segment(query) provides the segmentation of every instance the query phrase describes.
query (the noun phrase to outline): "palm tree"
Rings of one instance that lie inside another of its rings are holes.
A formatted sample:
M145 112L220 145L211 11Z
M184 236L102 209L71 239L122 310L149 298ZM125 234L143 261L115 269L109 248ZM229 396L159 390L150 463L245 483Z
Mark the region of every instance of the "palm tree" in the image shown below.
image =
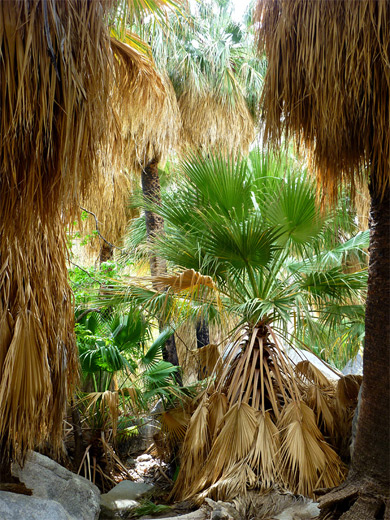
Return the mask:
M0 33L1 142L0 147L1 162L0 245L1 262L0 289L0 440L0 481L9 479L10 456L22 459L27 451L49 437L55 449L60 449L62 434L62 417L68 391L74 386L77 373L77 358L73 328L72 296L67 277L64 224L75 211L79 192L87 189L94 176L97 154L106 151L107 131L111 124L106 102L110 88L107 74L111 63L109 39L104 19L107 8L103 2L83 3L70 0L66 2L6 2L1 4Z
M182 151L188 148L202 149L206 151L214 149L224 149L234 154L238 151L247 152L255 136L255 126L257 118L260 86L262 80L263 66L253 51L251 36L249 30L244 34L241 28L231 20L229 6L219 2L204 3L193 18L187 12L185 16L171 15L169 23L169 31L162 30L161 26L153 22L141 25L138 30L143 38L150 37L153 56L159 69L168 76L175 93L180 114L182 129L175 143L176 151ZM150 202L161 202L161 198L158 174L158 155L142 168L142 186L145 199ZM145 213L149 241L163 232L163 219L147 209ZM197 341L199 346L209 343L209 333L207 323L201 319L196 325ZM157 264L161 263L164 271L165 263L153 255L151 259L152 276L157 272Z
M389 350L390 344L390 298L389 273L390 251L389 239L390 221L390 147L389 126L390 72L389 66L390 6L386 0L356 2L352 0L306 2L301 0L278 2L261 0L258 5L258 29L261 47L265 49L268 65L263 101L267 137L275 144L279 144L281 135L294 136L310 148L318 176L319 189L335 197L339 185L343 182L353 190L357 179L363 179L368 183L371 197L370 230L370 256L365 328L364 373L356 442L350 471L345 484L321 498L322 518L381 518L389 516L390 464L389 448L390 416Z
M192 156L181 164L182 179L174 191L163 199L161 206L152 208L165 220L166 234L155 239L156 253L183 272L154 279L162 294L130 287L131 299L169 317L176 309L186 319L203 314L223 320L224 314L235 318L235 327L230 332L230 346L205 393L201 394L184 439L181 470L175 488L175 496L181 499L197 494L225 499L245 492L247 485L281 483L293 492L311 494L317 481L325 485L337 484L342 477L340 460L324 441L323 434L331 435L334 413L327 409L328 426L321 432L326 400L323 387L314 393L306 388L304 380L313 376L302 366L295 373L281 347L280 341L302 345L302 335L294 334L293 321L301 329L314 330L314 324L322 324L330 314L351 317L350 308L352 303L359 307L360 294L365 289L366 271L345 272L344 255L367 246L367 233L362 233L328 251L322 249L330 217L321 214L315 202L315 189L304 174L292 174L255 152L248 161L242 159L235 161L212 156L205 158ZM295 425L290 436L283 433L290 420ZM317 412L317 426L312 410L306 407L308 402ZM327 342L338 330L332 325ZM294 442L298 442L301 452L294 452ZM227 449L227 443L237 446L237 450ZM298 437L307 441L300 445Z
M183 131L179 145L181 149L191 148L207 152L213 149L247 153L255 137L255 129L258 113L258 104L264 71L264 62L257 57L253 49L253 31L249 28L244 28L232 21L229 2L203 2L193 17L186 13L186 17L171 17L169 33L165 33L155 23L140 28L151 35L151 44L153 55L158 67L167 73L172 83L178 101L183 127Z
M112 140L118 137L112 102L112 49L107 24L111 2L41 1L31 2L22 0L16 3L6 2L1 5L0 28L1 152L0 252L1 256L0 283L0 480L10 479L10 457L22 460L27 450L49 437L55 449L60 450L62 434L62 419L67 393L71 392L77 378L77 359L73 326L73 299L67 278L65 226L74 219L81 194L85 195L97 179L104 158L112 163ZM128 1L138 13L145 10L145 5ZM148 3L159 8L170 0Z

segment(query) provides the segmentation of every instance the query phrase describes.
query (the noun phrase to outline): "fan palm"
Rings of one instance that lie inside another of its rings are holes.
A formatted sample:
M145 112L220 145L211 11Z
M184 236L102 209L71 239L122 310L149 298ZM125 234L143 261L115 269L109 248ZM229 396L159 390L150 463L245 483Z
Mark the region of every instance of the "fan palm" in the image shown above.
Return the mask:
M362 233L327 252L321 248L332 216L321 214L315 202L315 191L305 173L291 173L271 159L254 152L250 160L231 160L216 156L205 158L192 155L181 164L182 180L171 194L166 195L161 206L152 208L166 221L166 235L155 238L154 245L157 253L172 265L188 269L183 274L155 278L155 285L168 292L158 297L131 289L132 296L139 302L149 300L161 313L161 306L155 306L162 296L166 300L165 314L171 315L176 305L186 316L202 313L219 316L221 307L239 323L232 334L222 367L216 373L216 380L202 397L190 423L183 449L183 466L174 490L182 498L200 492L226 498L261 480L263 486L279 480L293 491L312 493L314 486L320 482L326 485L339 482L342 474L337 456L325 442L312 414L303 401L303 380L292 368L279 342L302 343L304 331L329 318L329 308L337 309L339 318L349 316L345 308L353 302L358 308L366 280L365 268L347 273L344 265L345 255L367 247L367 233ZM295 453L293 446L299 436L306 441ZM295 429L285 436L283 432L291 420ZM237 452L226 451L226 445L237 443ZM179 299L182 303L168 305L168 298ZM335 332L336 319L329 330L331 337ZM275 432L280 432L280 448L275 439ZM261 432L258 443L253 445L257 432ZM194 432L204 432L197 440ZM182 302L190 298L189 308ZM282 458L275 465L276 454Z
M11 454L22 459L26 451L50 436L55 448L60 449L62 433L62 419L68 389L75 385L77 361L73 328L72 296L67 279L64 226L68 217L73 215L80 192L85 192L94 178L98 153L105 153L111 120L106 100L109 94L108 72L111 65L109 41L105 18L110 2L81 3L70 0L66 2L40 1L3 2L0 8L0 47L1 133L0 154L1 158L0 249L1 258L0 293L0 459L6 463L0 470L0 480L7 479Z
M187 13L183 16L171 15L168 33L153 21L137 28L144 39L146 36L151 39L152 52L158 68L170 79L175 93L183 127L175 145L177 150L189 147L206 150L220 148L233 152L239 149L247 151L254 138L260 87L262 78L262 65L253 52L250 33L244 35L240 27L232 22L228 9L215 2L201 6L196 17L192 17ZM141 176L143 193L146 200L160 204L161 200L161 191L159 183L158 164L162 153L155 153L155 156L144 162ZM161 216L147 209L145 213L147 234L150 242L157 235L163 232L164 225ZM151 274L155 275L165 272L165 262L157 256L151 254ZM202 320L197 327L200 345L207 341L208 331ZM165 119L159 116L160 124L169 129L172 125L167 125ZM212 8L216 8L217 18Z
M74 385L77 373L77 360L73 327L72 295L67 281L65 226L73 218L81 196L87 193L102 165L104 156L111 160L112 140L118 136L112 112L111 91L112 49L106 22L114 2L40 1L2 2L0 9L0 26L1 156L0 252L1 256L0 295L0 464L5 461L0 471L0 480L9 478L9 456L23 457L28 449L49 437L55 448L60 449L62 433L62 418L68 390ZM166 3L162 0L153 3L135 2L138 10Z
M387 0L369 1L342 0L309 2L304 0L276 1L261 0L258 4L258 32L269 66L265 83L263 102L268 137L278 146L282 134L296 136L299 143L305 143L310 150L318 174L319 186L331 195L336 195L338 186L343 182L353 190L356 184L364 182L369 185L371 201L370 259L366 314L363 387L355 449L347 485L322 499L322 517L338 516L341 511L348 511L341 518L389 516L390 467L389 448L390 412L388 404L390 399L389 362L390 330L389 242L390 212L390 155L389 114L390 84L389 53L390 27L390 6Z
M247 152L255 136L255 127L258 115L258 104L264 72L264 64L254 53L252 29L243 27L232 21L229 3L203 2L194 16L188 14L184 17L171 17L169 33L165 33L154 23L140 28L151 34L152 50L157 66L168 74L177 97L183 124L183 132L181 138L181 148L209 149L223 149L229 152Z

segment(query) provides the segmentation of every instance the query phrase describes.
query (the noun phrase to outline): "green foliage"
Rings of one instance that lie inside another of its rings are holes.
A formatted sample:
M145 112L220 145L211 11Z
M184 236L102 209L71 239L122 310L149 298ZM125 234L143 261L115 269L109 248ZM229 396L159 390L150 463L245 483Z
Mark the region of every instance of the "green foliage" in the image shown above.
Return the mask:
M158 515L162 513L165 513L170 510L169 506L161 504L156 504L149 500L143 500L139 506L132 510L129 518L137 518L146 516L151 515Z
M189 155L180 165L181 179L174 188L164 196L161 206L147 206L164 218L166 234L155 238L153 246L156 254L167 260L174 269L192 269L213 277L220 291L225 313L233 314L243 323L255 324L260 321L272 325L287 342L310 347L327 360L340 366L361 347L363 336L364 307L362 303L367 281L366 252L368 245L368 232L359 233L353 223L353 214L339 209L327 212L320 210L316 200L316 188L304 170L292 167L285 161L253 151L249 159L239 159L235 162L222 156ZM194 313L199 312L199 304L210 311L209 320L216 317L216 305L199 302L192 296L191 307ZM144 299L145 309L153 302L156 312L156 298L162 298L151 291L149 301ZM191 311L183 304L176 304L188 317ZM335 221L339 240L335 240Z
M169 31L152 19L150 21L134 28L144 39L150 39L153 56L158 67L167 73L178 97L187 90L197 91L203 94L209 92L233 106L237 101L239 93L244 96L247 105L253 117L257 118L260 98L265 70L265 63L258 57L255 47L252 27L248 24L245 28L231 19L231 7L229 1L219 2L213 1L192 5L194 13L173 14L167 17L169 21Z

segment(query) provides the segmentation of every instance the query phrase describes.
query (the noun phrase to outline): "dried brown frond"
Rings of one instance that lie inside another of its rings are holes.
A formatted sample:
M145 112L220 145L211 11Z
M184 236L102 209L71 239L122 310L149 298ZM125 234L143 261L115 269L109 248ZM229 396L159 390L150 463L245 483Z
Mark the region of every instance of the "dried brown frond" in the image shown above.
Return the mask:
M313 162L318 174L319 187L336 197L340 181L353 188L363 180L367 180L370 164L375 172L374 187L379 194L383 193L390 183L390 134L389 130L390 112L390 23L390 3L386 0L319 0L315 1L299 0L259 0L257 7L258 30L260 49L265 51L268 64L262 100L263 112L265 123L265 137L276 147L280 146L282 135L286 136L286 143L293 136L311 150Z
M335 415L337 423L332 440L332 444L337 447L338 452L345 460L349 460L351 454L350 449L352 434L352 423L355 411L357 405L360 386L362 382L362 376L354 375L348 375L339 379L336 390L335 401Z
M123 159L127 167L131 168L138 172L154 159L163 160L171 148L175 147L181 130L181 121L180 114L173 88L168 78L158 72L152 59L126 44L111 37L111 42L114 55L115 77L114 101L116 105L121 128L121 135L124 155Z
M245 496L247 492L247 488L256 486L258 481L257 476L249 465L244 461L240 461L225 472L217 482L201 493L194 498L194 501L200 504L203 502L206 497L222 501L230 499L232 497Z
M224 151L231 153L248 153L249 148L255 137L255 124L246 104L244 97L238 96L234 103L228 103L212 94L188 90L180 96L178 101L183 124L183 150L190 148L198 150L204 150L207 154L209 150Z
M252 486L263 490L278 484L295 493L312 494L314 488L326 483L338 484L344 476L344 467L338 456L326 442L319 428L318 424L331 433L336 430L333 399L335 387L304 363L298 371L281 348L271 327L258 322L254 328L237 331L235 340L229 346L215 380L210 381L207 389L208 399L208 423L206 432L205 409L200 412L200 408L207 405L201 403L196 413L203 438L211 439L211 446L205 459L208 444L203 444L203 463L189 467L185 462L192 448L193 438L186 434L181 452L181 458L184 462L173 490L173 496L177 499L194 499L199 502L208 497L225 500L234 498ZM302 401L311 399L316 414ZM321 386L313 385L312 379L319 382Z
M1 299L8 307L2 314L1 356L3 361L0 382L0 435L6 438L16 450L24 451L35 446L49 435L54 449L60 449L61 445L63 413L68 391L72 389L77 378L77 354L74 336L74 326L73 297L68 284L65 256L65 243L64 228L62 224L55 227L54 223L50 228L44 229L39 224L34 231L34 236L27 236L8 242L8 254L3 260L0 276Z
M351 374L340 378L337 385L336 393L336 397L339 405L343 408L356 407L358 400L358 396L361 384L362 384L363 376Z
M252 405L255 409L265 411L271 408L274 415L278 417L282 406L291 399L301 399L301 393L294 375L293 367L273 336L272 341L265 335L262 327L254 327L249 340L242 344L240 337L229 349L229 353L225 360L224 365L217 377L217 390L226 393L230 404L243 401Z
M278 424L281 435L281 446L278 461L278 467L285 486L292 492L306 496L313 496L313 490L318 487L326 487L325 482L331 487L339 485L345 474L345 469L339 457L325 441L316 423L314 412L302 402L292 402L284 408Z
M330 382L322 372L315 366L311 363L306 360L305 361L301 361L296 364L295 369L296 373L302 378L303 378L308 382L312 383L320 387L328 388L328 387L332 386Z
M247 456L252 445L257 428L257 418L256 411L251 407L245 403L237 403L229 409L224 418L224 423L212 446L201 472L193 488L193 492L198 492L205 487L210 487L226 475L238 461L242 461Z
M323 429L327 434L332 435L334 434L335 426L336 414L335 410L334 387L330 386L327 392L323 387L321 387L315 384L309 386L307 393L304 399L307 405L314 411L318 427Z
M165 433L169 433L173 440L180 443L183 439L185 435L189 422L190 418L187 413L183 408L176 408L163 412L160 417L160 421L162 425L162 431Z
M269 412L260 412L258 416L258 430L256 436L255 442L248 456L248 463L254 470L260 481L262 487L266 489L278 481L278 477L276 459L280 445L278 429L274 423Z
M203 286L212 289L216 289L215 283L211 277L206 275L206 276L192 269L188 269L179 274L165 275L154 277L154 282L157 289L164 290L168 288L177 293L188 290L192 291L200 286Z
M197 349L196 353L198 358L199 371L199 375L200 379L204 379L211 376L215 371L219 372L222 366L222 360L219 349L218 345L210 344L198 349Z
M77 224L82 236L90 236L90 238L85 246L88 256L97 255L106 244L100 237L96 235L97 227L100 234L109 242L115 246L121 247L121 241L130 220L138 215L139 211L132 209L129 205L130 197L138 187L138 182L133 175L124 170L109 173L103 169L101 169L93 189L85 198L81 200L81 206L90 211L96 216L97 224L94 215L88 215L85 220L79 219Z
M222 393L213 393L209 399L209 418L208 416L210 434L212 441L214 441L219 432L221 427L223 424L224 418L228 408L228 403L226 395Z
M0 385L0 435L21 457L41 440L49 437L55 450L61 446L62 422L67 392L71 389L77 376L77 359L73 325L73 300L67 277L64 227L73 216L81 193L86 193L97 169L98 156L108 152L113 126L108 98L110 87L109 75L111 59L109 39L104 16L111 2L82 2L70 0L66 2L22 0L18 2L1 2L0 7L0 158L0 294L1 324L6 314L9 328L2 336L1 354L3 363Z
M205 461L210 448L210 438L208 428L208 407L207 396L204 396L192 416L189 423L186 435L186 440L183 446L181 459L182 463L180 469L180 475L177 479L174 492L179 494L192 487L193 483L197 479Z
M117 391L107 390L103 392L91 392L84 398L89 402L87 409L94 413L99 413L102 418L102 431L112 428L114 439L116 436L119 414L120 413L119 406L119 395Z

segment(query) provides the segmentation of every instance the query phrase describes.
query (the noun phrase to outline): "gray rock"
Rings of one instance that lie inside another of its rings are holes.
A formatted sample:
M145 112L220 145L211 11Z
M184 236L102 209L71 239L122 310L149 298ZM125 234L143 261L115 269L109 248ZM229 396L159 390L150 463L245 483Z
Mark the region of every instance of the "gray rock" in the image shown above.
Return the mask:
M186 514L178 516L170 517L164 517L164 520L206 520L209 516L204 509L200 509L193 512ZM148 517L144 516L146 517L142 517L142 520L156 520L156 517L152 518L153 517Z
M101 495L101 499L102 517L107 518L119 518L128 514L130 510L140 505L137 499L139 499L144 494L153 489L152 485L147 484L140 482L135 482L127 480L123 480L107 493Z
M290 507L286 508L285 510L274 517L274 520L309 520L313 519L318 518L320 511L317 503L311 502L306 503L299 503Z
M345 366L342 370L342 373L345 375L353 374L354 375L363 375L363 360L362 356L359 352L356 357L353 359L349 360Z
M0 491L0 520L72 520L72 518L66 511L61 504L53 500L46 499Z
M314 354L308 351L289 347L284 348L286 354L295 365L302 361L308 361L318 369L331 381L337 381L343 374L337 369L331 366L324 361L320 359Z
M152 456L148 454L143 454L139 456L138 456L136 460L139 462L144 462L152 460Z
M69 519L74 520L97 520L100 508L100 493L97 487L88 480L69 471L54 461L38 453L30 452L27 457L26 461L23 468L16 464L14 464L11 472L33 492L33 498L47 499L50 501L58 502L68 514ZM53 520L57 518L53 516Z

